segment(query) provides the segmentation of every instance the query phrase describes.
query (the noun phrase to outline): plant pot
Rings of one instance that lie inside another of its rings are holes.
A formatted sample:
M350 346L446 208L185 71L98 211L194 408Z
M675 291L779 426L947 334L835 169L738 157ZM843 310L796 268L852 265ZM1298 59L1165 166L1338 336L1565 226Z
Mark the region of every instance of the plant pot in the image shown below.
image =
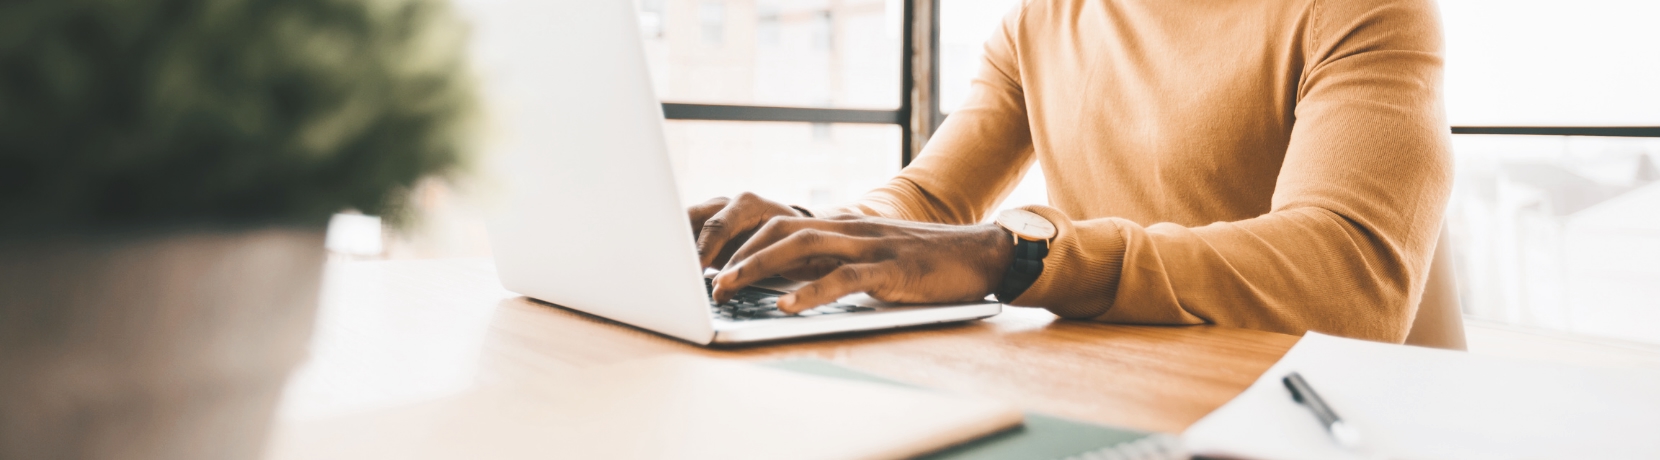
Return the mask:
M288 374L304 356L313 325L324 254L322 228L265 228L261 229L155 232L114 236L63 236L0 240L0 458L16 460L43 459L242 459L261 457L276 404Z

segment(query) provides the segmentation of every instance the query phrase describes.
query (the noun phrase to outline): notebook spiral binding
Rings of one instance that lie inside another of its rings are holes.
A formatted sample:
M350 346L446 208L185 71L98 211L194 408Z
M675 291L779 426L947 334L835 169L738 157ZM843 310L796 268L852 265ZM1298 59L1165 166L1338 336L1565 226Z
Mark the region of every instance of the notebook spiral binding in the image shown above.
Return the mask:
M1186 460L1190 458L1178 437L1162 433L1150 435L1133 441L1118 444L1068 457L1067 460Z

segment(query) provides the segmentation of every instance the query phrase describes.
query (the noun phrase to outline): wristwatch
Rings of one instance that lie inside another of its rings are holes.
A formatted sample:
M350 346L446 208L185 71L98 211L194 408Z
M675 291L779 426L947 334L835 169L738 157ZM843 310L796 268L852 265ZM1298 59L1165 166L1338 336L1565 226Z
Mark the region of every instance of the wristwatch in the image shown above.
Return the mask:
M1000 212L993 222L1012 234L1014 247L1014 257L1011 265L994 293L997 300L1002 303L1008 304L1025 292L1041 276L1043 269L1043 260L1048 253L1049 242L1057 235L1056 227L1044 217L1029 211L1017 209L1011 209Z

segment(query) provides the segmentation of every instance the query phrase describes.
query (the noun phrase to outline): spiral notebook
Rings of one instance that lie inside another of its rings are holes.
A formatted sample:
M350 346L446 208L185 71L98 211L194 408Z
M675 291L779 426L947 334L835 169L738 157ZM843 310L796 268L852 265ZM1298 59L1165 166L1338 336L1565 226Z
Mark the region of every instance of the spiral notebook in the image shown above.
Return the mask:
M921 457L934 460L1049 459L1109 459L1144 460L1187 459L1179 440L1174 436L1109 427L1035 413L1026 412L1022 426ZM916 387L852 370L823 360L813 359L793 359L764 363L769 367L821 376L909 387Z

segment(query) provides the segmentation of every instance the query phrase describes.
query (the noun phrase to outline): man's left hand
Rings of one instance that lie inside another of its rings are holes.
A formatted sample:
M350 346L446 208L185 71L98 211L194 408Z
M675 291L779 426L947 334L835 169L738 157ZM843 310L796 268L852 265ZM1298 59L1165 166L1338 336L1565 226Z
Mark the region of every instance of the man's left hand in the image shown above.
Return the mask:
M995 290L1014 256L1010 233L992 224L966 226L922 223L849 215L821 218L775 217L759 229L734 255L714 281L713 299L724 304L741 288L778 273L797 281L813 281L778 300L778 308L788 313L796 313L835 301L846 295L863 292L879 300L896 303L936 303L980 300Z

